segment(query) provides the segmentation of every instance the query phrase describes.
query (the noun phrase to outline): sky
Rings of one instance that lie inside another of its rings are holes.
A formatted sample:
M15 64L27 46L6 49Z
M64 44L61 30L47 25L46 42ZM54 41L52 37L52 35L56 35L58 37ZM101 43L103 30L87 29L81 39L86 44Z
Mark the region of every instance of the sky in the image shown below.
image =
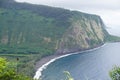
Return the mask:
M118 30L119 29L119 31L116 32L119 34L120 34L120 22L119 23L120 19L120 4L119 6L120 0L17 0L15 1L22 2L26 2L34 4L48 5L50 6L59 7L72 10L77 10L83 12L89 13L92 14L96 14L100 16L101 16L101 17L106 25L108 27L113 28Z

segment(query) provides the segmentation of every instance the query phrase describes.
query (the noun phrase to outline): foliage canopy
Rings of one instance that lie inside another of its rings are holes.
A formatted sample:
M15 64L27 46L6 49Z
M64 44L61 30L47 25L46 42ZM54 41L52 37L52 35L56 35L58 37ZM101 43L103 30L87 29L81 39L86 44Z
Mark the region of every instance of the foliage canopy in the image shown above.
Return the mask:
M11 63L10 63L4 58L0 58L0 80L33 80L33 79L22 74L18 74L15 69L15 66L11 65Z

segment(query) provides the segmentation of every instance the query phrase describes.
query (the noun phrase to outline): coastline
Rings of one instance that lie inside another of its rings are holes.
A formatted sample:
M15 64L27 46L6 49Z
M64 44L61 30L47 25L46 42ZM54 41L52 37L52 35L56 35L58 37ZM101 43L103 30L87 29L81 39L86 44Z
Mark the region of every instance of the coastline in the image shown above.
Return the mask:
M41 66L48 62L52 59L54 59L54 58L62 56L63 55L52 55L44 57L40 60L41 61L36 62L35 68L36 72L40 67L43 67Z
M47 68L48 65L57 60L61 58L66 57L71 55L78 54L80 53L93 51L98 49L106 45L107 44L103 44L103 45L90 49L76 52L73 52L69 54L59 55L53 55L42 58L40 61L36 62L36 64L35 68L36 72L34 78L35 79L39 79L42 75L42 71Z

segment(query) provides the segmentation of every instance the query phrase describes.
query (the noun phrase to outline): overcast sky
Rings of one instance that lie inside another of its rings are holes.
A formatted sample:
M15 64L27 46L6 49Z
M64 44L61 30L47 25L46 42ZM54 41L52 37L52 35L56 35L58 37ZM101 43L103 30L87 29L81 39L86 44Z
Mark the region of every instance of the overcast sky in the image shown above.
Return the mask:
M120 5L120 0L17 0L15 1L24 2L28 2L34 4L38 4L47 5L51 6L60 7L72 10L76 10L88 13L100 15L104 22L105 22L106 26L115 28L116 27L120 27L120 7L119 3Z

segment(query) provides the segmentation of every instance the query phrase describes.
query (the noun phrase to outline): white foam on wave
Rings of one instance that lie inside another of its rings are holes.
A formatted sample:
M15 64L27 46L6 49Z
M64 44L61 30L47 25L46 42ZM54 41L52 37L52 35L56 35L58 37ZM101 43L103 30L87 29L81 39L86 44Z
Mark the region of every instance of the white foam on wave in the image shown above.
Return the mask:
M69 56L75 54L79 54L80 53L93 51L98 49L106 45L105 43L104 45L103 45L99 47L88 50L77 52L63 55L52 59L48 62L43 65L37 70L35 74L34 79L40 79L42 75L42 71L47 68L48 65L61 58Z

